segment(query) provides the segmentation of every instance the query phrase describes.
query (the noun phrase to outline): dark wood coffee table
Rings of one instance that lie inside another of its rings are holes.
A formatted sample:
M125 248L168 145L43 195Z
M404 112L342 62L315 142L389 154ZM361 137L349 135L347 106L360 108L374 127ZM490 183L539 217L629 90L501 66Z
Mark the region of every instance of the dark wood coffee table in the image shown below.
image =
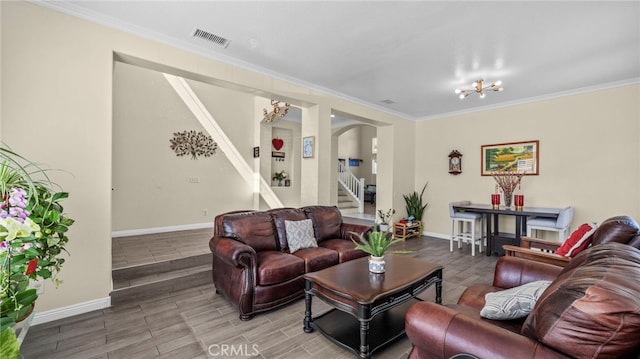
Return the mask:
M309 333L316 329L335 343L353 352L361 358L369 358L373 352L398 339L404 335L405 315L410 306L421 299L415 297L435 283L436 295L435 302L440 304L442 291L442 266L405 255L389 254L385 256L386 266L386 274L373 274L368 271L368 257L353 260L319 271L305 275L305 306L304 331ZM311 311L313 295L335 308L314 318Z

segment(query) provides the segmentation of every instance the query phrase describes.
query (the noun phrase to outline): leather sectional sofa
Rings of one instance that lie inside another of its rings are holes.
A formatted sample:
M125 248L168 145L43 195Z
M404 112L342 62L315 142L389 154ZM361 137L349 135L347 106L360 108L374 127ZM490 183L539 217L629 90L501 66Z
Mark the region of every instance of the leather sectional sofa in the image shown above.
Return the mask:
M640 254L640 250L629 244L639 243L640 231L636 221L628 217L617 217L608 221L602 228L614 237L609 243L595 245L575 256L565 268L524 258L506 256L498 259L492 285L472 284L460 297L457 304L443 306L426 302L417 303L410 308L406 316L406 332L413 345L409 358L449 358L459 355L470 358L640 358ZM492 320L480 316L488 293L496 293L540 280L553 281L540 295L530 313L522 319Z
M265 211L235 211L216 216L214 224L214 234L209 243L213 258L213 282L217 292L223 295L237 308L241 320L249 320L256 313L272 309L284 305L304 296L304 274L368 255L362 251L356 250L349 232L364 233L371 227L360 225L343 223L342 216L338 208L334 206L309 206L301 208L282 208ZM290 253L286 235L285 221L297 221L311 219L318 247L306 248Z

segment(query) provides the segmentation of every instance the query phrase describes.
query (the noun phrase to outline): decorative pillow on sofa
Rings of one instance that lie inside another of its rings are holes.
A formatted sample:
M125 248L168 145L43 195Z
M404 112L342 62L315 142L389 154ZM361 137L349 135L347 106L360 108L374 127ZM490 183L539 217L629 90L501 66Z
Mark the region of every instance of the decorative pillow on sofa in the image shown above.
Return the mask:
M588 223L581 224L576 230L572 232L562 245L562 246L557 249L555 253L567 257L573 257L588 247L591 242L592 234L596 231L597 227L595 223Z
M300 249L317 247L317 242L314 233L313 224L310 218L305 220L293 221L285 220L285 224L287 240L290 253L293 253Z
M488 293L485 296L485 304L480 313L481 317L489 319L500 320L515 319L525 317L531 312L541 294L542 294L551 283L551 281L536 281L498 292Z

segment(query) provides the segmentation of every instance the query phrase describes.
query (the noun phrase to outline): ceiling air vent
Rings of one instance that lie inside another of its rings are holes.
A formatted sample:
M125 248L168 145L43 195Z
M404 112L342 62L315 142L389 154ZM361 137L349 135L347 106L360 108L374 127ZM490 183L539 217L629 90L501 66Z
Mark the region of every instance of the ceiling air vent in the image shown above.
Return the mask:
M193 33L192 37L201 39L225 48L227 47L230 42L230 40L223 37L206 31L201 29L196 28Z
M386 100L381 100L381 102L386 104L388 105L396 103L396 101L389 99L384 99Z

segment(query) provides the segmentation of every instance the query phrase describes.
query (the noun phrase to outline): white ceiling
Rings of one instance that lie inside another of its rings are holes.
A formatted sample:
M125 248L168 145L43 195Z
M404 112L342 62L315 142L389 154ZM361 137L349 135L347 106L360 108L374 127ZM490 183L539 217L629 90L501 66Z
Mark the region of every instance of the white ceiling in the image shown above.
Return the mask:
M413 120L428 119L563 95L640 82L640 1L553 1L545 2L423 1L389 2L373 1L272 1L65 1L36 3L223 61L261 72L336 95ZM489 81L502 80L505 92L489 93L483 100L474 95L462 101L454 93L455 87L466 86L481 78ZM191 36L196 27L232 40L226 49ZM388 99L396 102L391 104L380 102Z

